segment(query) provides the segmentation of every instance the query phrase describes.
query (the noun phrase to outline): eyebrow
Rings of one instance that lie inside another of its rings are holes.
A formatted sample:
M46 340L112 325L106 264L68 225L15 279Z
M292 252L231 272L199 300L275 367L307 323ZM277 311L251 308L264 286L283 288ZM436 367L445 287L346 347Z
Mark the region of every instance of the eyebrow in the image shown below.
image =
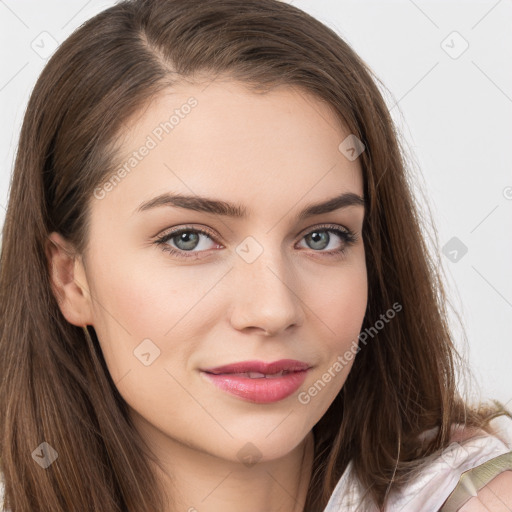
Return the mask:
M190 210L235 218L247 218L247 211L245 207L241 205L205 197L197 196L192 196L177 194L164 193L156 197L140 204L134 213L147 211L159 207L165 206L176 207ZM351 192L347 192L322 202L308 204L298 215L298 219L303 220L313 216L332 212L336 210L353 206L359 206L364 208L365 203L363 197L357 194Z

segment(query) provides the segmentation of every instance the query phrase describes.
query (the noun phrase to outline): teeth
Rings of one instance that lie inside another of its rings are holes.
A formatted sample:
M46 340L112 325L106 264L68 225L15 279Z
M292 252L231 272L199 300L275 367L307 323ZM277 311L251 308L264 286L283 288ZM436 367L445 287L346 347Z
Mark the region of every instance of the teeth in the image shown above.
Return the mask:
M276 378L280 377L289 372L284 370L274 374L265 374L258 372L247 372L235 374L236 375L250 378L254 379L269 378Z
M281 371L280 372L275 374L271 374L267 375L267 378L274 378L284 376L282 375L289 372Z

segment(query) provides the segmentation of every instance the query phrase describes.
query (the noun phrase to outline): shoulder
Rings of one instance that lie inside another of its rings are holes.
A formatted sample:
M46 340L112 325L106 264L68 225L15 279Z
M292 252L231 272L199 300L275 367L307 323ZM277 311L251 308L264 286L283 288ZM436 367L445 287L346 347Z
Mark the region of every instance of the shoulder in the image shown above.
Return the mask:
M465 512L499 512L512 510L512 451L487 461L463 474L454 490L441 508L441 512L454 512L458 511Z
M504 510L512 510L512 418L505 416L500 416L491 421L489 425L490 433L482 430L470 434L462 433L455 445L454 451L466 461L461 464L454 464L453 473L458 476L458 480L447 497L441 508L441 512L500 512Z
M461 443L461 450L466 445L470 447L479 439L481 447L479 451L487 450L486 460L480 460L462 474L457 484L441 508L441 512L453 512L457 511L470 512L486 511L491 512L500 512L504 510L512 510L512 418L505 416L500 416L491 421L489 425L492 433L469 438ZM497 456L495 450L491 457L490 444L496 444L496 440L501 441L507 450Z
M476 496L472 497L465 505L458 509L461 512L479 512L483 511L494 512L501 512L507 510L512 510L512 470L508 470L495 477L487 484L483 488L478 491Z
M400 490L390 491L387 510L425 510L447 512L455 512L459 510L485 512L494 512L493 508L462 509L462 506L473 507L474 503L481 505L477 500L481 497L489 500L489 493L497 492L498 487L512 488L510 483L512 464L512 417L502 416L492 420L489 425L491 432L464 428L460 425L453 425L451 443L443 450L429 457ZM365 492L354 478L353 479L350 463L339 481L324 512L343 510L349 512L356 511ZM486 475L485 488L481 485L477 485L476 492L468 492L465 487L470 472L475 476ZM488 477L492 469L492 481ZM512 510L510 506L501 510ZM505 493L503 499L508 499ZM469 498L474 499L471 504Z

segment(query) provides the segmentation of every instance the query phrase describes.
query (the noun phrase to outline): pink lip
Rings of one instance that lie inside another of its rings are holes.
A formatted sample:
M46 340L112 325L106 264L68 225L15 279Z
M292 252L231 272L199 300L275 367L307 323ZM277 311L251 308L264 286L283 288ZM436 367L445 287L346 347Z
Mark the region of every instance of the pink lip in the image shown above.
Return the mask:
M201 370L202 374L211 382L221 389L248 401L259 403L269 403L281 400L289 396L297 390L305 380L310 365L296 360L284 359L270 363L258 361L249 361L236 363L219 367ZM265 377L254 378L241 374L247 372L265 374ZM281 377L266 377L281 372L285 372Z

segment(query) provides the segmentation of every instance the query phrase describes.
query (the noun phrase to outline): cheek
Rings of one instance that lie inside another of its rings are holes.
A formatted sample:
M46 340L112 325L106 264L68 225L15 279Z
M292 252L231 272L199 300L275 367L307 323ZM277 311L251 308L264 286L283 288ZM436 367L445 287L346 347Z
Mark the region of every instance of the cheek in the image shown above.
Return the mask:
M203 284L183 269L168 269L164 270L125 260L114 265L101 264L96 275L93 295L97 300L95 306L95 328L106 364L115 386L127 404L143 418L148 419L163 430L176 423L176 413L190 398L187 392L189 385L185 377L186 367L202 336L203 326L194 308L214 281L214 275ZM198 408L191 408L185 421L204 421ZM186 427L177 425L176 430L186 432Z
M358 338L362 327L367 305L367 274L363 257L352 264L339 268L337 272L331 274L328 280L325 276L321 282L324 286L315 288L315 293L310 292L309 301L315 314L311 317L311 322L317 325L315 350L320 357L318 365L305 383L298 396L298 402L312 418L319 418L324 414L343 386L358 354Z
M187 305L190 301L184 293L187 289L180 274L176 272L172 274L173 279L163 280L162 272L157 272L154 266L142 263L118 254L108 259L95 260L91 291L93 298L94 326L100 342L106 362L114 380L125 374L135 366L141 363L137 357L137 351L142 342L141 351L145 346L154 358L164 356L163 350L165 346L163 342L165 336L186 312Z
M331 350L341 350L354 339L356 339L361 329L367 305L368 289L366 265L365 266L364 257L348 262L345 266L341 266L335 271L325 274L321 280L317 280L318 286L312 288L308 299L314 306L314 312L327 329L328 335L325 339Z
M141 337L162 336L170 330L190 312L195 304L207 291L210 282L215 276L208 279L200 278L198 271L191 267L173 267L165 265L164 257L156 258L152 250L148 248L147 253L152 254L154 258L140 258L127 256L100 261L96 265L96 274L94 278L94 286L97 303L95 307L95 318L102 319L108 324L116 323L126 327L123 333Z
M94 325L105 359L113 380L117 382L130 372L131 377L138 375L140 385L147 380L153 387L157 372L167 381L170 377L165 373L166 369L181 379L201 341L208 338L208 334L224 309L220 308L218 298L212 299L215 294L210 292L221 279L227 269L219 267L206 269L201 266L167 266L164 258L155 258L154 253L152 259L130 258L125 254L116 258L96 260L95 273L91 290L94 298Z
M367 305L367 289L366 274L351 279L352 286L348 286L339 290L331 302L326 305L326 309L328 313L329 324L336 335L332 348L339 352L345 351L354 339L356 342L361 329Z

